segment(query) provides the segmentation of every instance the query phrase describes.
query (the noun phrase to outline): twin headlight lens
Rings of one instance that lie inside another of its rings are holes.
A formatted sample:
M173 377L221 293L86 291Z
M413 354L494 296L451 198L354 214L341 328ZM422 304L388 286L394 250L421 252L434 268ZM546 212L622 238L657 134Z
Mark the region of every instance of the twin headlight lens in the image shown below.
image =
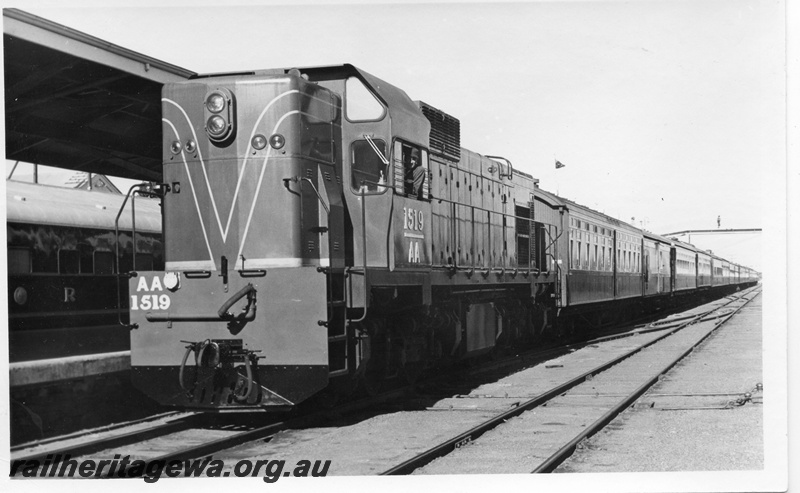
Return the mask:
M232 94L226 89L217 89L206 95L204 109L206 116L206 130L210 140L216 143L220 143L226 140L233 135L235 114L234 101Z

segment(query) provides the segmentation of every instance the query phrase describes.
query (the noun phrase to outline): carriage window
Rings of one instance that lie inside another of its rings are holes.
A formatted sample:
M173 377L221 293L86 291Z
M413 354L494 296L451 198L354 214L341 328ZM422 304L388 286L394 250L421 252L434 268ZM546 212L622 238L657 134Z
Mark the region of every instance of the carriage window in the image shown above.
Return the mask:
M142 254L136 253L136 271L153 271L154 269L153 265L154 263L152 254Z
M121 252L119 260L119 273L127 273L133 271L133 262L132 255L128 252Z
M114 255L112 252L98 251L94 253L94 273L101 275L108 275L113 274Z
M8 274L27 274L31 272L31 254L30 249L26 248L12 247L8 247Z
M59 258L58 262L59 266L59 273L64 274L78 274L80 271L80 253L76 250L59 250Z
M35 249L33 253L32 262L32 271L35 273L58 273L58 255L52 250Z
M570 239L570 263L569 267L571 268L575 268L575 263L574 259L575 253L574 240Z
M83 274L89 274L93 273L94 269L93 249L90 245L84 244L80 244L78 245L80 256L80 272Z
M382 156L386 157L386 146L384 140L372 140L371 143L366 140L361 140L353 143L352 147L351 182L352 188L358 192L362 191L362 186L364 192L376 192L381 193L386 190L388 167L383 161ZM371 148L373 143L376 149Z
M586 247L585 262L585 269L588 270L591 268L590 263L590 246L587 241Z
M594 247L595 270L601 270L602 268L602 260L601 256L598 255L599 249L599 248L596 244Z
M381 119L385 112L384 107L371 91L356 77L349 77L345 83L346 101L346 116L349 121L373 121Z

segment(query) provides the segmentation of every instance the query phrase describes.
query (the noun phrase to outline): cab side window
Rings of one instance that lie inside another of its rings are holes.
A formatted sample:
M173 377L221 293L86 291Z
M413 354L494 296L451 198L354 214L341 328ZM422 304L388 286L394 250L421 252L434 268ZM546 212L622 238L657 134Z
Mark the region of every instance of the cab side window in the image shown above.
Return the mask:
M386 156L386 143L382 140L372 140L372 143L366 140L359 140L352 144L351 154L352 158L351 173L351 183L352 189L358 192L362 192L382 193L386 188L388 167L383 161L382 156ZM371 145L375 144L375 150Z
M426 200L430 198L429 186L430 188L428 171L429 167L427 151L405 143L397 141L394 148L395 191L399 194L420 200Z

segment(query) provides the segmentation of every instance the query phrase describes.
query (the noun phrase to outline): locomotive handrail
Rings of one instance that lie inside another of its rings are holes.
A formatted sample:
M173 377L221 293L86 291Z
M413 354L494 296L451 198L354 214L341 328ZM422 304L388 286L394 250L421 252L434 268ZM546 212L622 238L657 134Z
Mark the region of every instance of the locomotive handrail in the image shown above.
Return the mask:
M314 191L318 198L327 215L330 215L330 211L329 207L325 202L318 190L311 180L306 177L295 176L290 178L284 178L283 180L286 184L290 181L297 183L299 182L302 188L302 182L308 182Z
M135 193L141 194L141 188L149 187L149 184L142 183L131 186L122 203L115 219L115 263L117 290L117 308L119 325L130 328L137 328L138 324L124 324L122 320L122 311L121 288L120 279L123 275L120 271L119 234L119 221L129 198L134 197L131 201L131 215L132 253L133 257L132 262L132 271L135 271L136 261L136 239L135 216Z
M477 210L493 214L497 214L502 217L522 220L526 221L532 226L535 222L534 218L519 216L514 214L492 210L470 204L455 201L444 198L440 198L430 194L428 199L437 201L440 203L445 202L457 206L469 207L473 211ZM362 199L362 245L364 249L364 256L366 256L365 207L365 203L363 199L367 194L364 185L372 185L389 189L395 194L399 193L394 187L385 183L379 183L366 180L361 180L361 190L357 193ZM532 273L539 274L543 272L549 272L551 269L533 269L529 267L522 271L526 278ZM561 236L561 232L553 239L549 231L547 231L548 236L551 236L551 240L546 248L549 249L556 243ZM474 272L475 268L471 266L459 266L454 264L456 269L463 269L468 271L469 275ZM366 258L363 259L363 269L366 273ZM489 267L484 277L488 275L494 267ZM499 268L499 276L504 273L505 268ZM551 254L547 254L554 260L556 258Z
M486 212L499 214L505 217L524 220L530 222L535 222L535 220L531 218L527 217L517 216L513 214L488 209L473 205L455 201L444 198L440 198L435 196L431 194L430 199L435 200L439 202L444 202L465 207L469 207L473 209Z
M509 172L507 174L497 173L500 177L504 176L508 177L509 180L513 180L514 169L512 163L506 158L500 156L486 155L484 157L496 160L500 159L506 162L509 168Z
M364 187L364 182L362 179L362 185L360 190L362 211L362 253L363 265L364 299L362 316L358 319L350 320L351 323L359 323L366 319L368 312L368 301L369 297L368 288L367 274L366 225L366 210L365 203L366 191Z
M488 209L443 198L437 197L431 194L429 199L438 201L439 203L443 202L458 206L468 207L474 210L497 214L503 217L523 220L528 222L531 226L535 221L535 219L528 217L516 216L518 215ZM523 274L527 277L533 272L539 273L543 272L541 269L532 269L529 267L525 270L523 270ZM559 235L549 244L547 248L552 247L561 235L559 232ZM456 266L457 269L475 270L473 267L467 267ZM455 217L455 211L453 211L453 217ZM544 272L549 272L548 268Z

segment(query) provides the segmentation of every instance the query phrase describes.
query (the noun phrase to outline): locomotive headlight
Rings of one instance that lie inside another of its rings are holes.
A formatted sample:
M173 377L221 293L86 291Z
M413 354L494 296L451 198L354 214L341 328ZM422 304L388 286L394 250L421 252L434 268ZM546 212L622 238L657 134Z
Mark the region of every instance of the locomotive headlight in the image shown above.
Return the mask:
M188 153L193 153L196 149L196 143L192 140L188 140L185 145L185 148Z
M174 154L176 155L180 153L182 149L182 145L181 142L176 140L176 141L171 142L170 147L170 151Z
M267 144L267 140L265 136L260 134L257 134L252 138L251 143L252 147L257 150L261 150L265 148Z
M171 291L175 291L180 288L180 277L179 273L175 272L165 272L163 279L163 284L167 289Z
M235 133L236 115L235 108L235 99L233 93L229 90L225 88L215 88L207 93L203 101L204 118L206 119L206 130L209 140L220 148L229 145L233 140L233 136Z
M279 134L273 134L269 139L271 147L275 149L281 149L285 144L285 139L283 135Z
M224 118L218 115L214 115L208 119L207 124L207 130L210 135L214 137L220 137L225 134L227 129L227 125Z
M209 111L213 113L220 113L224 109L226 102L226 98L222 94L218 92L214 92L209 95L206 100L206 106Z

